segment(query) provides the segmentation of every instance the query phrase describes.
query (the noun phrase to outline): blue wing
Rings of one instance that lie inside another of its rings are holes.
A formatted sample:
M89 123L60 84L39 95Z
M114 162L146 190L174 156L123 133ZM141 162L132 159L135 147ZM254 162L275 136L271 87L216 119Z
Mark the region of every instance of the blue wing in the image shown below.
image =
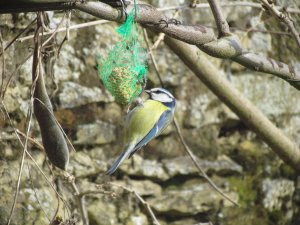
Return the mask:
M173 111L169 110L166 110L161 116L158 121L155 125L143 139L137 144L136 145L131 153L130 152L129 158L137 151L141 148L148 143L157 136L161 134L170 123L172 121L173 117Z

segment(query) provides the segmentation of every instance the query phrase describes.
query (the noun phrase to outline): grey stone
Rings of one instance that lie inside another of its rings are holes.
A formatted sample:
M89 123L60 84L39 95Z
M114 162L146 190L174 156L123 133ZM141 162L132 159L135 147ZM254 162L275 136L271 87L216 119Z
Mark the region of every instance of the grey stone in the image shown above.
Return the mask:
M213 124L221 123L225 120L230 119L237 119L237 116L227 107L223 104L210 92L206 93L200 93L196 95L198 93L196 90L195 96L191 98L188 105L187 104L186 114L183 121L185 126L189 128L201 128L208 125Z
M127 180L125 181L115 181L116 184L119 185L127 187L137 192L139 195L144 196L157 196L161 194L162 193L162 189L161 186L149 180L139 180L141 181L135 180Z
M89 219L91 224L96 225L118 225L121 223L118 223L117 211L117 207L113 204L111 204L107 202L102 201L98 199L89 204L88 208L87 208Z
M188 183L186 183L179 188L164 191L162 195L154 198L149 199L149 203L152 207L157 213L157 214L182 216L190 216L195 215L199 213L204 213L217 208L223 200L223 197L218 193L212 190L209 184L200 182L202 181L195 180ZM233 199L237 201L239 196L234 192L229 192L225 190L221 190L227 194ZM224 207L232 205L224 200Z
M267 53L272 50L271 41L271 36L269 33L265 33L255 32L257 33L253 33L252 37L251 37L249 45L249 49L254 52Z
M105 144L110 143L116 140L116 127L113 125L105 122L99 121L95 121L94 123L90 124L79 125L77 131L75 144L88 145L101 144Z
M19 71L19 75L20 79L21 80L23 84L30 85L32 82L32 71L31 73L32 67L32 61L33 57L30 57L22 66Z
M169 179L169 177L165 171L163 167L162 163L160 163L155 160L148 160L144 159L136 153L132 158L133 161L127 160L120 166L120 170L129 175L132 175L139 176L156 180L161 180L163 181Z
M95 176L100 173L104 173L107 169L107 165L105 161L100 160L96 158L92 158L87 151L81 151L73 154L71 156L70 162L68 170L76 177L79 178L86 177Z
M131 215L129 219L126 221L126 225L147 225L149 224L148 219L144 214L140 213L139 214Z
M238 76L232 76L232 82L243 94L246 97L250 100L263 112L268 116L272 116L277 117L281 115L288 114L292 115L295 114L300 114L300 105L298 101L300 98L300 92L289 84L281 79L268 75L255 76L249 73ZM291 98L287 102L287 96L294 96Z
M101 225L107 225L111 224L115 225L128 224L128 225L135 224L149 224L146 216L137 209L134 205L138 204L138 201L133 194L128 193L121 188L117 188L116 185L111 185L107 184L110 186L110 191L114 191L116 198L114 198L108 194L98 193L100 194L89 195L98 200L89 201L88 214L89 214L90 224ZM95 184L85 181L81 183L81 187L87 190L95 191L99 190ZM108 186L105 185L107 189Z
M280 127L288 137L289 137L295 142L297 146L300 146L300 118L299 114L294 114L296 115L291 115L287 117L285 116L280 117L275 119L278 124L280 124Z
M180 81L180 88L176 89L175 96L178 96L178 103L176 109L176 114L178 118L179 122L183 128L202 128L209 125L220 123L227 119L237 119L237 116L230 110L212 93L201 83L197 77L193 75L190 71L185 71L185 76L179 79Z
M113 97L106 91L101 90L101 89L96 87L90 88L82 86L79 84L72 82L64 82L63 85L62 91L60 92L58 96L61 107L62 108L71 108L81 106L89 103L98 102L111 102L113 101Z
M266 178L262 183L262 191L264 195L263 199L262 200L263 205L267 210L271 212L275 210L281 210L283 206L290 206L291 204L292 198L295 188L294 183L293 181L281 178L279 179L275 179L271 180L270 178Z
M29 90L28 88L24 86L19 85L12 88L8 88L5 94L4 103L7 110L9 113L20 110L21 114L23 117L27 115L28 106L30 101L25 99L29 98Z
M150 149L145 149L144 153L145 155L149 155L149 157L155 155L155 157L166 159L171 158L177 157L181 155L186 154L185 153L182 146L177 137L177 134L174 133L173 135L170 135L166 137L161 137L157 138L149 143L149 144L146 148L149 146Z
M181 219L174 222L168 223L168 225L184 225L182 224L191 225L212 225L212 223L208 222L200 222L195 219L189 218L187 219Z
M75 48L69 44L65 44L61 50L60 52L59 59L54 65L53 70L54 68L55 81L58 83L62 81L73 80L78 80L78 79L80 75L80 67L83 63L76 57L75 52Z
M197 161L206 173L210 172L211 173L221 174L224 175L235 174L239 174L243 171L241 166L236 163L226 156L224 155L222 156L221 156L217 159L213 161L205 160L199 160L197 157ZM163 164L166 169L166 171L170 177L173 177L179 175L195 175L199 173L198 169L196 167L190 157L186 156L182 156L184 157L180 157L169 160L165 160L164 159Z
M52 188L44 183L43 187L39 188L37 186L33 189L28 180L28 177L24 176L22 183L29 182L28 187L24 187L20 189L18 197L18 202L16 205L14 213L11 224L15 225L40 224L48 224L49 222L45 215L45 211L49 215L54 215L56 208L57 202L57 198L56 194ZM0 209L0 220L1 224L6 224L8 218L11 205L12 205L15 188L15 180L14 182L3 184L1 181L0 196L0 200L1 204ZM62 208L60 208L57 215L63 215ZM24 173L28 174L28 171L24 171ZM18 177L16 175L13 179ZM18 172L17 168L15 172ZM12 172L10 175L13 176ZM3 179L3 176L0 178Z
M197 156L201 158L216 158L222 149L223 146L220 145L220 140L218 136L220 132L220 124L210 124L212 125L208 125L201 128L189 129L183 129L181 130L184 138L186 142L190 148L195 154Z

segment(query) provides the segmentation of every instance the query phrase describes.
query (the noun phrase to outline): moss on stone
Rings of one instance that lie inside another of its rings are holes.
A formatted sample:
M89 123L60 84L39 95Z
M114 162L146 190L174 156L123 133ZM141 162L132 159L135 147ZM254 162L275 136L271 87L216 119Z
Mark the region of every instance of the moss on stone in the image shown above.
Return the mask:
M239 202L242 207L248 207L254 204L255 201L257 197L257 191L254 189L253 184L255 179L251 176L246 176L242 178L236 177L230 177L228 178L228 182L229 182L231 187L233 187L238 194L239 196Z

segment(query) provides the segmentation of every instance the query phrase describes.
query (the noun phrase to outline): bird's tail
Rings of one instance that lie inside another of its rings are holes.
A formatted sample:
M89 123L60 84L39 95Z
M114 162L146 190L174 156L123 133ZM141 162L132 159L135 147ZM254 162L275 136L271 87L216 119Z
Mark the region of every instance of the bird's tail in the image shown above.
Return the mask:
M130 148L125 151L123 152L122 153L117 159L106 173L108 175L112 175L118 168L125 159L128 158L129 154L130 155L132 149Z

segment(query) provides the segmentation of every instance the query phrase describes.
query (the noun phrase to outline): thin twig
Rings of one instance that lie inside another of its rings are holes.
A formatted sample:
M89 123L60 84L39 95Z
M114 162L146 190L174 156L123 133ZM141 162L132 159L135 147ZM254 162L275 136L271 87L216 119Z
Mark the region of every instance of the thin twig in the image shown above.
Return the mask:
M38 141L35 139L28 136L29 137L27 137L29 141L37 146L38 148L39 149L45 152L43 145ZM19 130L17 129L16 128L16 132L22 136L22 137L26 138L26 134L25 134Z
M95 26L101 24L103 24L111 22L111 21L100 19L102 20L98 20L90 22L83 23L74 25L69 27L69 30L74 30L83 28L91 26ZM43 34L44 36L52 34L56 29L56 33L65 32L66 32L67 28L65 27L63 28L55 29L51 30L48 32L46 32ZM34 35L28 35L30 36L21 37L23 38L19 38L15 41L24 42L25 40L32 39Z
M30 59L33 54L34 53L30 53L17 67L9 76L8 81L7 81L5 86L2 92L1 94L0 92L0 99L2 99L3 100L5 96L6 91L8 87L9 86L12 79L22 66Z
M83 225L89 225L89 221L87 211L85 205L85 197L84 195L80 195L80 192L75 182L75 178L71 175L65 172L65 174L68 178L68 182L74 193L75 199L76 197L77 204L79 208L81 215L83 223Z
M180 128L176 119L175 117L174 120L174 124L179 138L185 150L188 154L192 160L194 164L198 169L201 173L202 176L207 180L211 187L226 199L232 203L237 206L239 206L239 204L222 191L209 177L203 169L199 164L196 157L193 153L189 147L186 143L182 135Z
M7 224L8 225L11 223L12 216L16 205L17 199L19 192L20 183L23 169L25 158L27 150L28 142L28 138L31 125L31 122L33 113L33 98L31 98L30 101L30 105L28 109L27 118L27 122L26 137L23 149L23 151L20 165L18 177L15 194L14 197L13 205L12 206ZM33 86L32 88L34 88Z
M159 80L162 87L164 86L163 83L162 79L158 70L158 66L153 54L152 50L154 45L151 48L150 46L150 42L148 36L147 31L144 27L143 31L144 39L147 46L148 51L151 58L151 60L154 66L156 74ZM164 33L160 33L159 35L163 34Z
M210 5L206 3L200 3L193 6L190 5L192 4L185 4L177 6L170 6L166 7L158 8L159 11L180 10L187 9L202 8L207 9L205 8L210 8ZM254 8L261 9L261 4L257 3L249 2L242 2L236 1L238 2L222 2L220 3L221 7L249 7ZM300 14L300 10L296 8L287 7L286 10L289 13ZM280 9L280 7L275 7L278 9Z
M193 153L190 149L188 145L186 143L182 135L181 130L177 122L176 118L174 118L174 123L177 133L182 144L185 150L188 154L196 167L200 172L202 176L206 179L213 189L215 190L226 199L232 203L237 206L239 206L239 204L235 201L233 200L227 195L219 188L217 186L209 177L204 170L199 164L197 161L197 160ZM150 46L146 29L144 29L144 38L147 45L150 56L153 63L156 74L158 77L160 81L161 86L164 87L163 81L162 81L160 73L157 65L156 60L150 48L148 47Z
M67 201L61 196L53 185L49 178L47 176L43 171L36 161L28 151L26 151L26 153L29 158L35 165L38 169L41 174L42 174L46 181L50 186L52 188L56 195L57 196L58 204L56 211L53 217L52 221L54 221L55 217L57 214L58 213L60 200L64 203L64 205L67 209L68 214L69 216L71 215L71 211L70 206L69 206ZM24 137L26 138L26 134L16 129L13 125L13 123L5 105L2 101L1 103L3 108L4 114L8 119L11 127L12 127L17 138L17 139L23 148L24 148L24 144L21 139L19 135L19 134ZM30 141L36 145L44 151L45 151L43 147L39 142L28 136L28 141ZM51 221L50 224L52 224Z
M252 28L249 29L237 27L230 27L231 30L236 30L243 31L249 33L253 32L264 33L272 34L277 35L287 35L291 36L291 33L279 31L271 30L260 29ZM208 26L209 28L209 25Z
M3 13L34 12L43 11L66 10L69 10L76 9L76 4L87 3L85 1L73 0L75 4L61 4L61 2L57 2L53 3L53 0L51 4L48 3L44 1L43 0L44 4L34 2L37 0L33 1L29 4L23 0L21 0L22 4L18 4L14 3L17 1L12 2L15 4L8 7L6 2L4 2L4 5L0 5L0 14ZM191 8L191 4L184 4L175 6L171 6L159 8L160 11L177 10L187 9L200 8L209 8L209 4L201 3L192 6ZM261 8L261 5L256 3L250 2L246 2L239 1L235 2L222 2L221 5L223 7L242 7ZM296 8L288 7L287 12L291 13L300 14L300 10ZM278 9L280 9L279 6Z
M71 13L70 9L66 14L67 14L66 25L66 33L63 39L58 48L57 52L57 56L61 55L60 54L61 49L64 43L69 40L70 33L70 29L69 29L70 27Z
M4 112L10 123L11 128L12 127L17 138L17 139L23 148L24 148L24 144L21 139L19 135L20 134L25 137L26 137L26 133L25 135L24 133L19 131L13 126L13 122L12 121L5 105L2 101L1 103L4 110ZM67 205L66 201L62 198L62 196L58 193L48 177L46 175L40 167L35 160L28 151L26 153L28 157L32 160L35 165L44 177L48 183L54 191L65 204ZM37 142L33 141L28 135L28 141L32 141L35 144L37 144ZM44 151L43 145L42 148Z
M116 196L115 192L108 191L102 190L85 190L87 191L81 192L77 195L80 197L88 195L101 194L108 195L112 197L116 197Z
M31 169L29 164L27 161L28 177L29 181L30 179L30 184L31 188L34 192L35 197L40 207L45 215L49 222L51 221L49 216L48 214L43 207L41 203L37 194L36 189L33 183L31 173Z
M19 170L17 183L16 185L16 189L13 202L9 216L9 218L7 224L8 225L11 223L12 218L14 210L16 205L17 199L19 192L21 178L24 164L27 148L27 146L28 138L25 139L25 144L24 144L22 156ZM27 130L26 132L28 137L29 133L31 124L32 116L32 98L31 100L31 105L29 109L28 110L27 118L28 118L27 126Z
M270 2L266 0L260 0L262 3L265 9L269 10L272 14L276 16L279 20L285 23L294 37L299 47L300 47L300 37L299 33L296 29L293 23L289 18L289 17L285 15L276 8L273 2L272 3L268 3Z
M13 71L9 77L9 78L5 86L3 91L1 92L0 93L0 98L4 99L5 94L8 87L10 83L12 78L16 73L24 64L33 54L34 53L30 53L24 60L21 64L17 66L17 68ZM63 21L65 16L65 13L64 15L60 22L56 28L57 29L52 30L52 32L48 34L51 34L51 36L46 40L42 43L42 47L44 46L54 37ZM39 36L43 35L43 33L40 33ZM32 39L33 37L35 35L32 35ZM36 19L32 22L33 23ZM0 90L2 90L1 88Z
M149 48L152 50L153 50L157 49L159 44L164 40L165 34L166 33L161 33L163 32L159 33L158 37L154 44Z
M4 52L17 40L17 39L31 27L36 20L36 17L30 24L19 33L5 46L4 51L3 48L1 52L0 53L0 57L3 53ZM33 38L33 35L32 36Z
M124 186L117 184L113 183L109 183L113 186L119 187L120 188L128 192L129 193L134 194L139 201L144 205L152 219L154 224L159 225L160 225L160 224L151 208L150 204L146 201L134 190Z
M230 36L218 39L217 39L211 29L201 25L192 26L181 24L168 24L168 26L162 24L159 22L163 20L167 21L165 15L154 7L147 4L139 4L140 15L136 21L146 27L158 32L166 33L166 35L189 44L195 45L204 52L214 57L226 59L230 59L252 70L272 74L285 80L300 90L300 70L293 66L285 63L279 62L271 58L255 53L248 52L244 49L240 40L235 36ZM122 10L110 7L103 3L97 2L89 2L89 1L84 4L75 5L76 9L104 19L115 21L119 21L123 19Z
M70 28L71 16L71 11L70 9L67 13L66 28L66 41L70 40L69 39L70 34L69 33Z
M259 29L252 27L248 28L244 28L232 26L231 25L230 30L235 31L235 30L242 31L247 33L256 32L261 33L265 33L279 35L287 35L291 36L291 33L287 32L277 31L273 30ZM205 26L210 28L217 29L217 27L213 25L205 25Z
M60 206L60 200L59 195L55 194L57 195L57 205L56 210L53 216L52 217L51 221L50 221L49 225L52 225L56 218L56 217L58 214Z
M67 212L69 217L71 214L71 208L68 203L58 192L50 180L43 171L37 163L36 161L29 152L26 152L28 157L30 158L38 169L41 174L43 175L47 182L53 190L58 198L57 201L58 199L58 204L57 209L55 213L56 215L59 209L59 201L61 200L64 204L65 208L67 208Z
M47 40L43 42L42 47L46 46L47 43L56 35L57 31L63 22L66 15L65 13L57 26L53 31L50 36ZM44 34L40 34L43 35L44 37Z
M222 10L221 8L218 0L208 0L211 10L213 13L215 21L216 22L217 28L219 32L219 38L226 36L229 36L230 34L229 26L226 20L224 14L223 16Z
M2 91L3 87L5 78L5 54L4 54L2 56L2 75L0 87L0 97L1 99ZM0 30L0 39L1 49L3 53L4 53L4 47L4 43L2 35L2 30Z
M19 192L20 183L26 154L28 145L28 138L31 125L31 122L33 114L33 95L35 87L36 81L36 80L32 83L31 90L31 95L30 102L27 114L27 121L26 136L20 165L18 177L15 194L12 207L10 212L9 217L7 224L8 225L11 223L13 213L16 205L17 199ZM34 55L34 56L32 68L32 73L37 73L38 75L38 64L39 54ZM42 28L38 23L35 34L38 36L41 31L42 33ZM38 42L36 42L35 45L35 52L39 52L40 47ZM38 12L38 16L42 15Z

